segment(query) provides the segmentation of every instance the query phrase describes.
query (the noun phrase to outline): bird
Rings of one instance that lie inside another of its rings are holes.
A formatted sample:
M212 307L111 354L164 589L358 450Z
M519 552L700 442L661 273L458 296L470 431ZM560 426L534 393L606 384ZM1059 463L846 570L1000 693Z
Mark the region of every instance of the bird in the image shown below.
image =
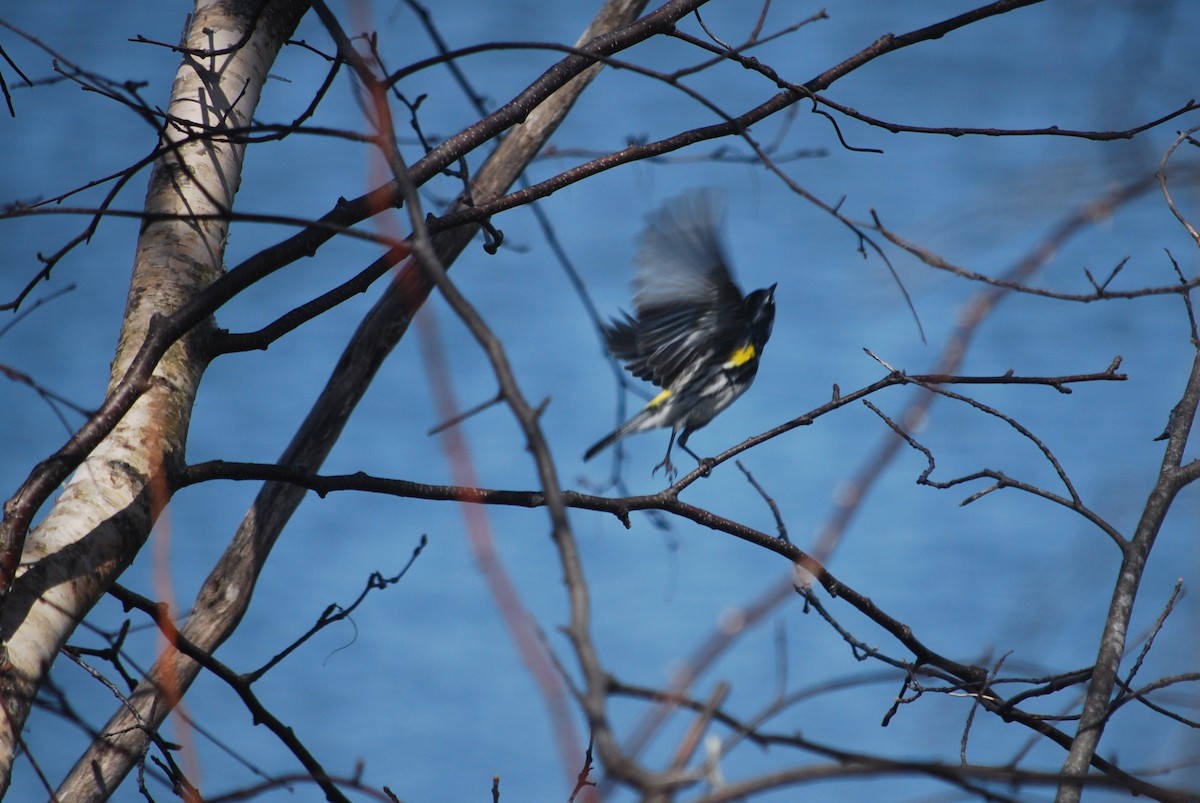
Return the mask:
M719 205L712 191L695 189L669 201L649 216L636 253L633 304L634 314L624 312L600 325L607 350L632 374L662 389L635 415L586 450L584 461L629 435L661 427L672 428L666 455L652 473L662 468L671 480L677 473L670 459L675 441L703 467L706 463L687 447L688 436L710 422L748 389L755 377L774 323L776 284L743 295L735 282L720 237Z

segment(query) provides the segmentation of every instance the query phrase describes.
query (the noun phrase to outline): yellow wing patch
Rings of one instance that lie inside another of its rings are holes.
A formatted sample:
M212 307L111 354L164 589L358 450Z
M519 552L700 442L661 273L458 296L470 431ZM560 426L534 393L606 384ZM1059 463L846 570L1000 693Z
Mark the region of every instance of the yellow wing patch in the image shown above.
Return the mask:
M674 394L670 389L664 389L646 405L646 409L651 409L661 405Z
M731 355L730 359L726 362L724 367L731 368L740 366L752 360L756 355L756 350L753 344L746 344Z

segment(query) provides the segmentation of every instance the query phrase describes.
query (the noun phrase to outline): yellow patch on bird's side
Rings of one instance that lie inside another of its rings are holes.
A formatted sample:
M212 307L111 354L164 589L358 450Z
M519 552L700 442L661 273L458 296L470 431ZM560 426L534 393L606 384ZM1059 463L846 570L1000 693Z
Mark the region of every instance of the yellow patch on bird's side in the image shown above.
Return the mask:
M756 355L756 350L753 344L747 344L733 353L729 360L725 363L725 367L731 368L742 365L753 359Z
M664 389L646 405L646 409L650 409L658 406L665 402L665 401L674 394L670 389Z

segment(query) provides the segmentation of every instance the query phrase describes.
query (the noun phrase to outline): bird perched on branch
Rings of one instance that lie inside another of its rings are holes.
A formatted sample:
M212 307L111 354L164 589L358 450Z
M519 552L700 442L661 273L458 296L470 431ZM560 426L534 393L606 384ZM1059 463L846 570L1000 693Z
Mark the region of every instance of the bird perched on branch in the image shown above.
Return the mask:
M690 434L708 423L748 389L756 374L764 347L771 334L775 314L774 285L743 295L733 280L720 240L716 203L710 191L694 191L672 200L650 216L640 239L633 302L635 314L624 313L601 327L608 349L634 375L663 389L640 412L589 448L584 456L585 460L630 434L661 427L673 429L666 456L654 469L664 468L670 478L676 473L669 457L675 441L702 465L703 461L685 445Z

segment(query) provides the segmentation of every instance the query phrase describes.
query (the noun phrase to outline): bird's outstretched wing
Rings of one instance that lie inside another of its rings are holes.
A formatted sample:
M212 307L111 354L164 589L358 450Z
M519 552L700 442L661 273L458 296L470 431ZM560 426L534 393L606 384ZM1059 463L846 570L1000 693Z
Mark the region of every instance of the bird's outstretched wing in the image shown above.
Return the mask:
M707 364L709 354L732 351L746 327L742 294L735 285L719 239L719 217L716 200L710 192L694 191L669 202L651 216L640 238L641 246L636 258L638 269L634 282L634 306L636 315L613 320L604 330L610 351L635 375L665 388L685 383L697 366Z

